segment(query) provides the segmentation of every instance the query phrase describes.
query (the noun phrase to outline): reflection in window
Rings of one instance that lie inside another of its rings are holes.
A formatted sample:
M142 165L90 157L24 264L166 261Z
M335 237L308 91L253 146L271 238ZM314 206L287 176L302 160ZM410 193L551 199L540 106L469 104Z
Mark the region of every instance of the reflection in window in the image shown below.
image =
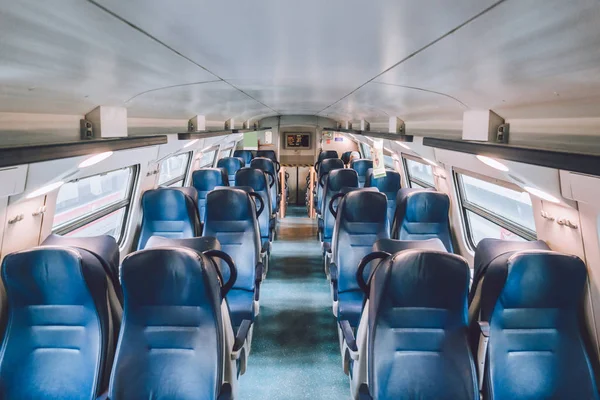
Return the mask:
M384 166L389 169L395 170L395 163L393 157L388 155L384 155Z
M217 150L216 148L212 148L214 149L208 150L203 152L201 156L198 160L198 166L199 168L203 168L212 167L214 164L216 156Z
M158 185L164 187L179 187L183 186L190 160L191 152L185 153L170 157L161 162L158 181Z
M434 188L435 185L432 166L431 165L408 158L404 158L406 169L407 174L410 184L410 188Z
M77 180L64 184L58 192L55 215L53 222L53 231L58 234L70 236L84 236L111 235L119 242L124 226L129 208L135 180L136 170L135 166L126 168Z

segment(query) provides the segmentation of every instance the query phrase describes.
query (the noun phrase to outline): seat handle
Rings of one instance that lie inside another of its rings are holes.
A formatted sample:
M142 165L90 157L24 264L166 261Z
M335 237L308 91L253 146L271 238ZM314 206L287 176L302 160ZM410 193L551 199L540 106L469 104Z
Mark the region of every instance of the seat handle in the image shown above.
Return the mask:
M257 214L257 218L261 215L264 210L264 202L262 198L259 193L253 192L249 192L248 194L249 196L255 198L253 199L258 199L259 203L260 203L259 208L256 212Z
M269 188L272 188L276 181L276 179L273 173L269 171L263 171L269 178Z
M329 203L329 210L334 217L335 218L337 218L337 211L338 210L334 209L334 203L336 200L345 196L345 193L339 192L341 193L336 193L331 199Z
M477 357L478 380L480 391L483 387L483 380L484 378L488 344L489 340L490 333L490 329L489 322L485 321L478 321L479 331L480 329L480 334L478 346Z
M224 299L228 293L232 288L237 278L237 269L233 260L228 254L220 250L213 250L215 249L203 252L203 255L210 257L214 264L218 275L221 281L221 295ZM226 283L219 268L214 261L215 257L220 259L224 261L228 265L230 273L229 279Z
M369 263L377 259L384 259L390 256L391 254L387 252L379 251L368 254L360 260L356 274L357 283L359 287L365 294L368 299L370 288L370 278L374 271L372 271L366 283L364 276L364 270Z

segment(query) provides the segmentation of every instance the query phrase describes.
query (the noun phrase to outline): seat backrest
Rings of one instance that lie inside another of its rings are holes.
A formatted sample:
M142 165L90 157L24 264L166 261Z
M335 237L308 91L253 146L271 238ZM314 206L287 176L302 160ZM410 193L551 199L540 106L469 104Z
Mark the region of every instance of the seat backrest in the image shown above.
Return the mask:
M8 319L0 357L0 399L94 399L101 394L106 385L114 351L113 331L108 292L110 282L98 258L85 250L65 247L46 246L7 255L2 263L2 277L6 291Z
M198 194L198 201L199 217L201 222L204 222L205 205L206 201L206 195L218 186L229 186L229 181L227 173L224 168L203 168L192 172L192 185L196 190Z
M430 190L420 189L399 189L396 202L396 210L392 226L392 235L393 239L412 240L438 238L443 242L449 252L453 251L452 241L449 223L449 208L450 204L449 197L444 193Z
M275 164L269 158L263 157L257 157L252 160L250 166L251 168L258 169L264 171L269 174L272 174L274 179L276 183L269 188L270 197L271 201L271 213L273 214L277 212L278 202L277 204L278 185L277 181L278 176L276 170ZM269 183L271 178L268 178Z
M206 218L204 226L203 236L211 236L216 238L221 245L221 249L232 258L236 266L238 273L234 288L239 289L254 290L255 284L255 268L260 259L261 240L257 220L255 203L248 193L240 189L234 188L224 188L209 193L207 197L206 212ZM223 277L227 280L228 276Z
M401 189L401 180L400 175L398 172L390 170L386 170L386 177L374 178L372 167L367 171L367 175L364 187L376 187L380 192L384 193L387 197L388 210L387 213L389 222L391 228L396 208L396 199L398 191Z
M155 248L136 252L126 257L121 266L121 277L125 298L123 322L110 383L109 396L110 400L154 398L196 399L200 394L208 399L215 399L221 385L224 356L221 285L215 268L208 258L190 249L178 248Z
M251 187L253 191L259 194L264 203L264 210L258 217L261 238L268 240L269 236L271 214L268 210L272 210L269 182L268 176L261 169L247 168L241 168L236 174L236 185Z
M348 165L350 161L350 158L352 154L352 151L345 151L340 157L340 158L344 163L344 164Z
M369 159L356 159L351 162L350 167L351 168L357 171L359 178L359 187L364 187L366 179L368 170L373 168L373 161Z
M316 181L317 189L316 195L317 199L317 208L320 212L322 208L323 192L325 182L325 178L321 178L326 175L330 172L337 169L344 169L344 162L337 158L329 158L322 161L317 176L317 183Z
M339 158L338 152L334 150L325 150L327 151L322 151L318 156L317 162L321 162L327 159L335 159Z
M418 250L408 250L383 260L374 271L370 286L367 322L369 331L367 337L368 380L371 393L374 399L410 398L437 399L479 399L474 362L468 346L466 330L467 297L470 275L469 266L462 257L442 252Z
M381 239L376 241L373 246L373 252L379 251L386 252L392 255L402 251L416 249L443 252L447 252L447 251L443 243L437 238L422 240L408 240L386 239Z
M577 257L549 251L529 250L515 253L505 260L498 259L490 264L482 285L481 320L489 322L490 330L483 387L484 398L497 399L576 399L598 399L598 392L589 358L583 343L581 330L583 325L581 321L585 286L587 278L587 269L582 260Z
M322 196L321 209L321 216L323 219L323 234L322 238L324 242L330 242L332 237L335 222L335 218L329 210L329 204L334 195L340 192L344 187L351 188L358 188L358 177L356 171L342 168L333 170L327 174Z
M193 188L162 188L146 191L142 197L142 203L143 217L140 236L138 244L138 249L143 249L148 239L154 235L170 238L185 238L198 236L200 227L199 214L197 203L197 191Z
M233 157L241 158L244 161L245 167L249 166L251 161L254 157L251 151L249 150L235 150L233 154Z
M152 236L147 243L146 249L162 247L180 247L189 248L201 253L210 250L222 250L219 241L214 237L207 236L181 239L170 239L158 236Z
M267 158L274 162L277 162L277 158L276 153L274 150L258 150L256 154L258 158L259 157L262 157Z
M359 289L356 276L359 263L364 256L371 252L373 244L380 239L389 238L389 225L386 214L387 204L385 194L363 189L358 189L350 192L343 196L338 206L332 240L332 260L336 263L338 270L338 289L340 293Z
M229 182L229 186L235 186L235 173L244 166L244 161L237 157L225 157L218 160L217 165L218 168L222 168L226 170L228 177Z

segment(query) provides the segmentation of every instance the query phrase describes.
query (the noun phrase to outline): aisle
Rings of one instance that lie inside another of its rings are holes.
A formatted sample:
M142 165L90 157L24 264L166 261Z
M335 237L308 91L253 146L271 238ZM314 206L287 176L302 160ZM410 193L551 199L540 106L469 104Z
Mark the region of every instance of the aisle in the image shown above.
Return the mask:
M316 239L316 224L307 217L305 208L290 208L286 218L279 221L279 239L273 243L271 268L267 279L261 289L261 310L256 322L251 356L246 374L240 377L240 400L294 400L299 399L326 400L348 399L350 395L348 380L342 369L334 318L332 314L328 283L324 276L319 243Z

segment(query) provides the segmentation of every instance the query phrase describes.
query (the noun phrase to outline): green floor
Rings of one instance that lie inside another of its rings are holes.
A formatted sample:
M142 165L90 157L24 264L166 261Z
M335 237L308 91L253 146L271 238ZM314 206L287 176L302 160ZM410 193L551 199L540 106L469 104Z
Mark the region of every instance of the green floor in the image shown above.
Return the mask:
M349 381L342 369L335 322L331 309L331 302L328 283L324 275L319 243L316 239L316 223L306 217L306 208L290 208L285 219L279 220L278 237L273 244L271 263L268 277L261 289L260 314L257 319L251 353L246 374L240 377L239 399L243 400L350 399Z

